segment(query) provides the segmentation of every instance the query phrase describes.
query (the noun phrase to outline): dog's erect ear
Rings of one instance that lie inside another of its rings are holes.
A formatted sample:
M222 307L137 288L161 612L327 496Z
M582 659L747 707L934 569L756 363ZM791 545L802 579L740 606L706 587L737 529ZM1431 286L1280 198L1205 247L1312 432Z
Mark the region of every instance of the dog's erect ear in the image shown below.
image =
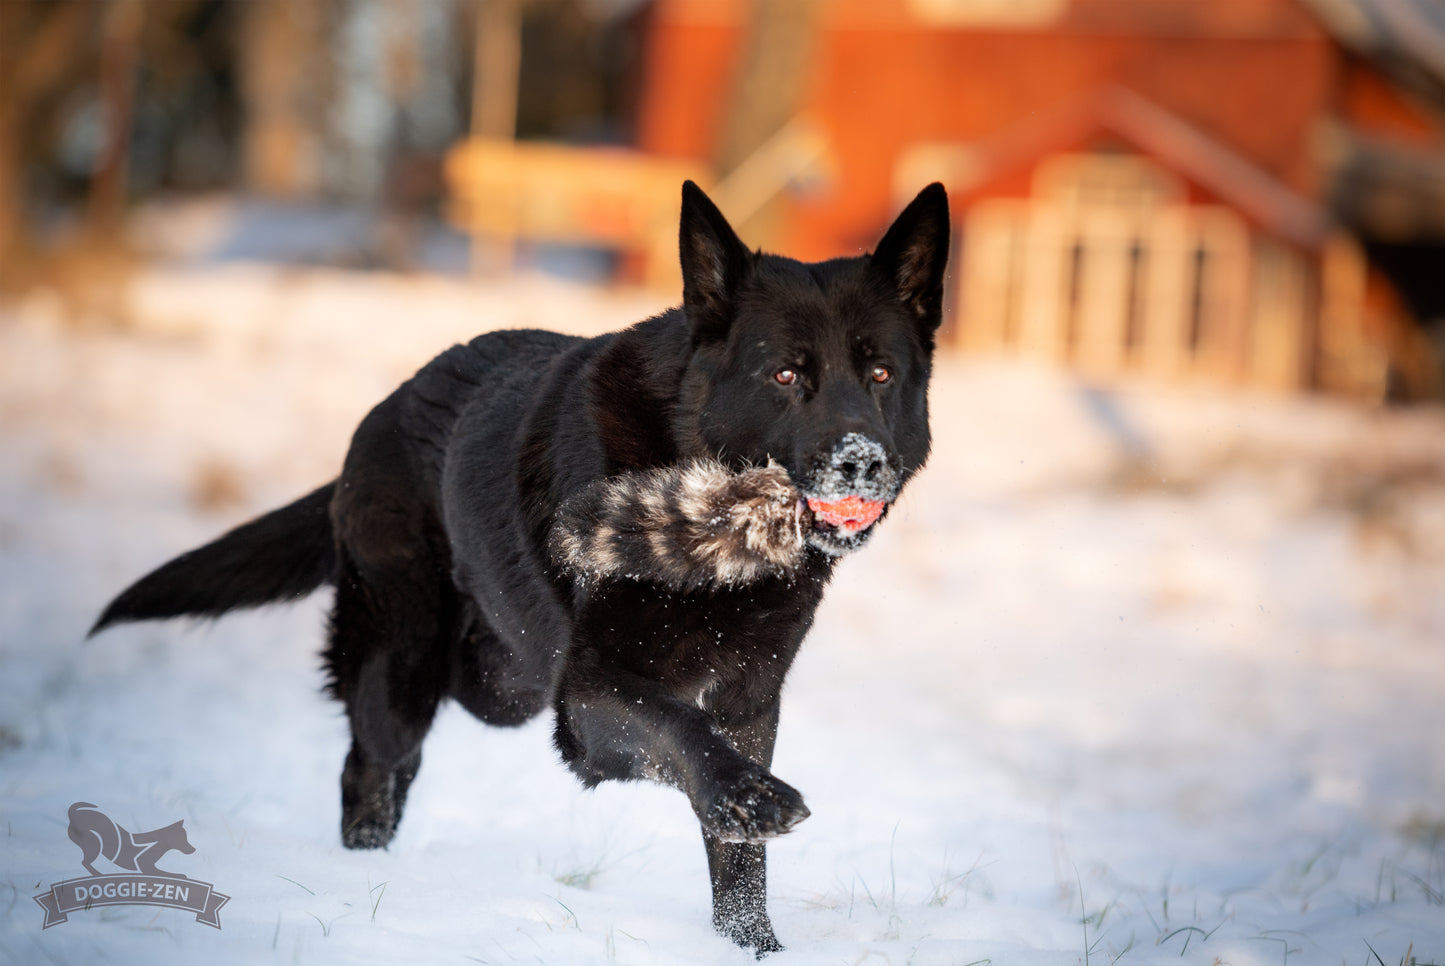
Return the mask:
M731 318L731 296L747 269L751 256L717 207L697 185L690 180L683 183L679 241L683 286L684 308L693 330L693 343L724 335Z
M942 184L936 182L924 188L891 225L871 257L873 263L896 285L900 298L918 317L932 328L937 328L941 320L943 280L948 258L950 226L947 196Z

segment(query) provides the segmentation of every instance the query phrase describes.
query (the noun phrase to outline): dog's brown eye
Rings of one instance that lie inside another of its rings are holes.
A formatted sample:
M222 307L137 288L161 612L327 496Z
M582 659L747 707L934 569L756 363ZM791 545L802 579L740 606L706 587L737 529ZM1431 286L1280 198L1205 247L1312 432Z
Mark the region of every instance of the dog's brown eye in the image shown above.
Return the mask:
M889 382L892 377L891 371L886 366L874 366L871 372L871 377L874 382L878 384L883 384Z
M794 370L788 369L782 369L775 373L774 377L777 382L782 385L793 385L797 380L797 374Z

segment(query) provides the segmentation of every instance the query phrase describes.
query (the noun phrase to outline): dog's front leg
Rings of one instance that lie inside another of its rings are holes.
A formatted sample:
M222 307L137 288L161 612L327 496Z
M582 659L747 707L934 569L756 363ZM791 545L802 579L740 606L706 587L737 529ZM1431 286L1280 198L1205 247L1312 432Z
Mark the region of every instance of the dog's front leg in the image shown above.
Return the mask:
M715 929L741 946L754 948L759 956L783 949L775 935L766 911L766 846L759 842L724 841L703 828L703 835L708 859L713 901L713 920ZM770 767L775 743L778 719L778 705L775 701L766 714L750 722L724 725L722 730L736 748L754 762L764 767Z
M660 683L607 664L591 649L579 649L569 662L557 696L557 742L567 763L589 786L608 779L651 778L680 788L687 796L700 822L708 852L714 903L714 923L718 931L739 944L764 953L780 949L765 911L765 840L788 831L809 814L800 794L768 771L776 725L775 707L756 722L723 727L709 713L676 697Z

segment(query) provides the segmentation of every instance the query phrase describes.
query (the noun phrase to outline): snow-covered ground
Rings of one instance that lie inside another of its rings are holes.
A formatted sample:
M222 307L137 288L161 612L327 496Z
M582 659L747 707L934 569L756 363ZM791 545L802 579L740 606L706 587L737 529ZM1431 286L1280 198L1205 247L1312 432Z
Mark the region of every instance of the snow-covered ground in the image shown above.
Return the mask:
M813 817L771 847L770 905L787 964L1395 964L1445 962L1445 413L1375 411L1344 403L1134 386L1092 387L1060 373L1003 361L946 359L934 387L935 457L869 547L843 565L787 689L775 771L805 793ZM545 720L514 731L488 729L452 707L439 716L398 837L388 852L355 854L340 847L337 779L346 744L344 720L322 694L317 655L327 597L205 625L140 625L81 640L105 600L152 566L334 475L354 422L398 381L444 346L490 326L539 325L595 333L659 308L648 297L528 278L476 288L445 280L222 264L146 271L115 327L74 328L43 298L0 316L0 961L17 963L749 963L750 957L711 933L705 862L695 822L680 794L646 785L582 790L555 758ZM83 911L45 931L34 896L83 872L65 811L85 800L136 832L182 820L196 852L161 862L230 896L216 932L181 911L130 906Z

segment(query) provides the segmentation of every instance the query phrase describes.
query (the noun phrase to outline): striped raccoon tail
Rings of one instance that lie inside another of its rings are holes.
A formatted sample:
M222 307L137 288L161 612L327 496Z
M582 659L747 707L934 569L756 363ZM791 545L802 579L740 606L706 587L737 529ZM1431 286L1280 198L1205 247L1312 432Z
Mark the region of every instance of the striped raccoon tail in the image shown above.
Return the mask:
M607 579L647 580L682 591L745 585L769 577L789 577L803 562L809 510L783 468L775 463L734 473L716 461L702 460L647 471L631 472L595 481L560 506L548 539L552 560L563 572L591 585Z

